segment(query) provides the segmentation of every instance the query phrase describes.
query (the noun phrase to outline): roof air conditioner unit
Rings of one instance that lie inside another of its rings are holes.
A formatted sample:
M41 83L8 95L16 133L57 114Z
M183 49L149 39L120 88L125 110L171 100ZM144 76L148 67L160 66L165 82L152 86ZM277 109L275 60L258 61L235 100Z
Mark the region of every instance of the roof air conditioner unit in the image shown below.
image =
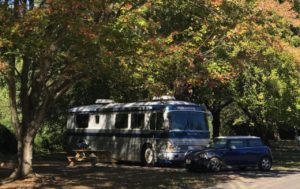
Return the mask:
M153 100L162 100L160 101L169 100L176 100L174 96L169 96L166 95L158 97L153 97Z
M114 103L114 100L108 99L98 99L94 102L97 104L107 104Z

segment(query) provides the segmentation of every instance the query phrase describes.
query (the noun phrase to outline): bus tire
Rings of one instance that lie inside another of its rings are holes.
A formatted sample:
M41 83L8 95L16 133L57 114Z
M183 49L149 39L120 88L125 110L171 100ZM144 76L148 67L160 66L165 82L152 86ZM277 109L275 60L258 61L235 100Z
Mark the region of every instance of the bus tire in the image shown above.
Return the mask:
M141 158L142 160L142 164L145 166L151 167L154 166L155 160L154 155L154 151L151 145L147 145L143 148L142 152L142 156Z

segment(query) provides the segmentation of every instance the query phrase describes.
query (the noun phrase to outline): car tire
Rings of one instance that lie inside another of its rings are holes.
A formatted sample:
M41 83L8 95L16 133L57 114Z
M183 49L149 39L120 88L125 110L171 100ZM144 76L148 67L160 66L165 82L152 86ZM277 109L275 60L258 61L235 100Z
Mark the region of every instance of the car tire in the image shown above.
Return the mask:
M142 153L142 162L144 166L146 166L150 167L154 166L155 160L154 155L154 151L150 145L147 145L143 148Z
M258 163L258 166L261 171L269 171L271 169L272 165L272 161L270 157L262 157Z
M213 172L219 172L221 170L222 164L221 160L219 158L215 157L214 157L212 158L211 158L208 165L208 169Z

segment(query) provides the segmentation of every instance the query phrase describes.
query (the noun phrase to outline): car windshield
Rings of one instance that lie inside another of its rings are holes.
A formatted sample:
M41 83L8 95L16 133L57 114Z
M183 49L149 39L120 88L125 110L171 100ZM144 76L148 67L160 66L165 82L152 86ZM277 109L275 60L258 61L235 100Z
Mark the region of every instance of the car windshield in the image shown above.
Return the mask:
M227 143L227 140L225 139L215 139L212 147L215 148L225 148Z
M176 111L168 113L168 117L170 122L171 129L176 130L208 130L206 119L206 114L202 112L188 111Z

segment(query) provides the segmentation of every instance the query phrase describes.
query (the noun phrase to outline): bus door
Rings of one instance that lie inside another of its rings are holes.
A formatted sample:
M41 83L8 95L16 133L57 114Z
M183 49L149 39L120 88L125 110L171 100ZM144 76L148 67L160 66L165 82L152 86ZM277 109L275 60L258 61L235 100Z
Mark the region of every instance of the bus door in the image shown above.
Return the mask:
M140 154L141 146L144 141L143 137L144 133L142 131L143 127L144 129L145 121L145 113L143 112L133 112L135 113L131 113L131 117L130 136L129 144L130 154L128 154L128 158L131 160L138 161L140 158Z
M151 114L150 119L150 124L151 136L151 140L149 140L149 143L151 143L153 148L154 148L154 151L157 151L157 148L161 148L164 143L165 142L163 142L165 138L163 130L163 121L164 123L163 113L161 112L155 112Z

